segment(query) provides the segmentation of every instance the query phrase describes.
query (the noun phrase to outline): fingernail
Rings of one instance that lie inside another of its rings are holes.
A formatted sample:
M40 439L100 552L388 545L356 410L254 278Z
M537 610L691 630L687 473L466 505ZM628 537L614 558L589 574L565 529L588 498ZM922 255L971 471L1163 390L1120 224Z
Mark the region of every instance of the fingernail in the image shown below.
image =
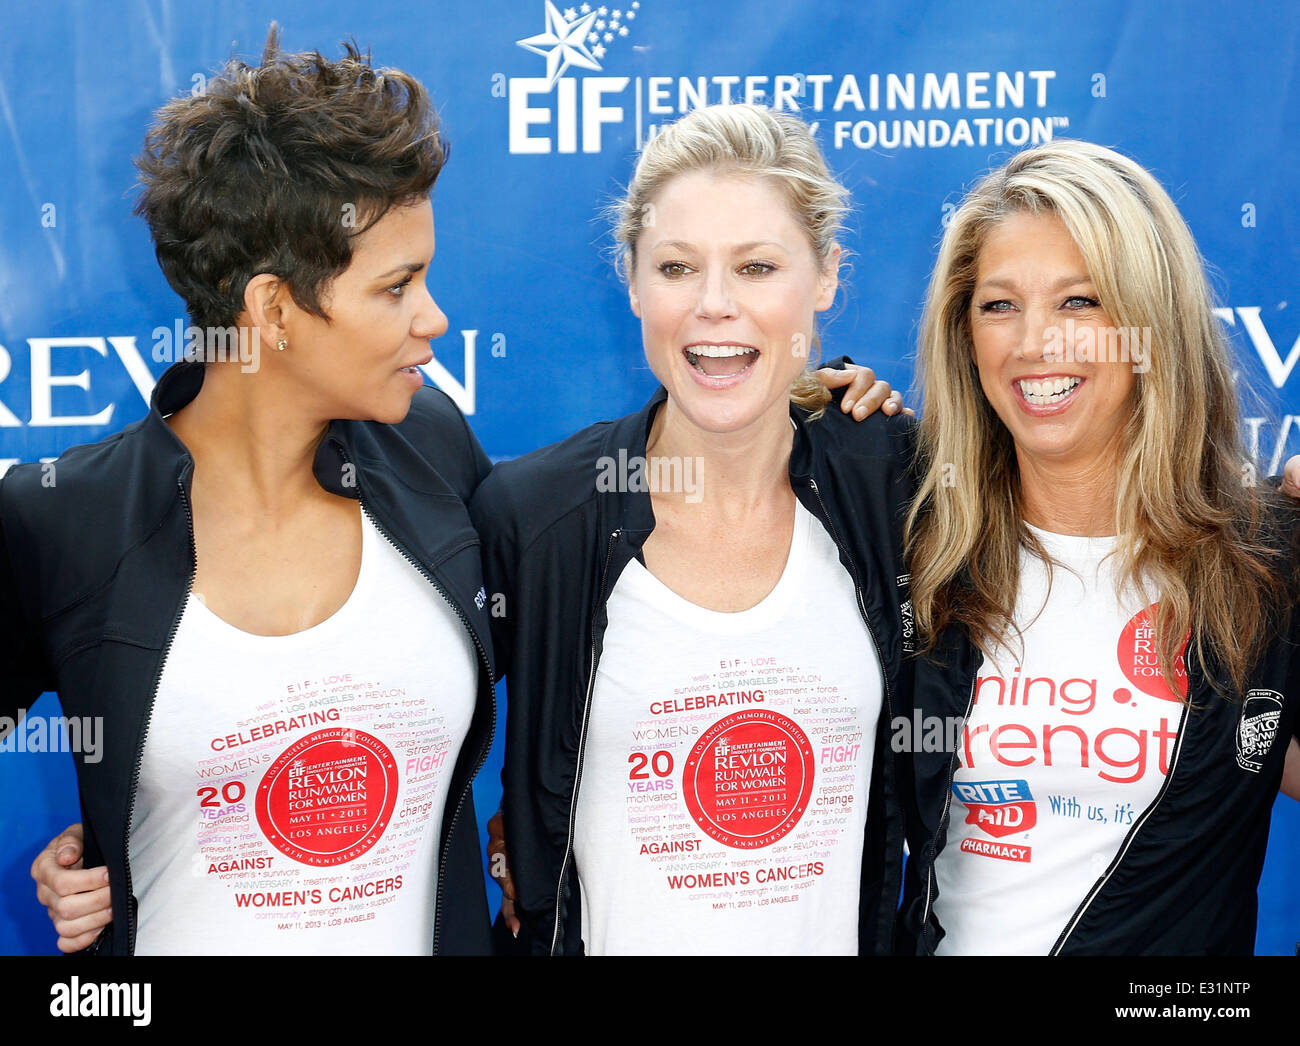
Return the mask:
M76 854L76 848L73 844L68 844L57 851L57 858L61 860L66 856L71 856Z
M846 412L850 411L853 407L855 402L852 398L845 398L842 402L842 409Z
M101 876L101 882L108 885L109 879L109 873L107 867L102 869Z

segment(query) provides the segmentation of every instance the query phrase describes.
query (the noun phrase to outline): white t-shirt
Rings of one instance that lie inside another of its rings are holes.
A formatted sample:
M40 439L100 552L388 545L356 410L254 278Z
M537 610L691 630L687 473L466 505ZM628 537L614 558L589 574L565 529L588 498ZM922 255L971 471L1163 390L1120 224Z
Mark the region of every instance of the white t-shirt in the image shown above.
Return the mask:
M469 727L476 695L478 665L474 645L449 604L363 516L363 552L358 582L344 606L324 622L297 634L275 637L246 634L217 617L193 594L188 598L161 676L143 751L130 840L133 887L139 902L136 954L428 954L431 950L442 815L455 762Z
M1047 954L1096 880L1105 872L1135 821L1154 800L1169 770L1183 706L1162 681L1156 656L1149 598L1131 589L1116 595L1116 539L1065 536L1033 530L1055 562L1048 595L1048 573L1041 560L1023 551L1015 617L1025 643L984 662L977 677L974 706L959 738L959 769L954 780L947 841L935 864L939 891L934 910L947 934L938 947L939 954ZM1186 672L1181 655L1174 671L1186 694Z
M798 505L791 549L779 583L757 606L735 614L710 611L681 598L634 560L623 572L608 599L608 624L594 689L576 817L575 850L581 893L585 950L590 954L725 954L856 953L864 826L882 689L881 666L858 609L853 584L824 528Z

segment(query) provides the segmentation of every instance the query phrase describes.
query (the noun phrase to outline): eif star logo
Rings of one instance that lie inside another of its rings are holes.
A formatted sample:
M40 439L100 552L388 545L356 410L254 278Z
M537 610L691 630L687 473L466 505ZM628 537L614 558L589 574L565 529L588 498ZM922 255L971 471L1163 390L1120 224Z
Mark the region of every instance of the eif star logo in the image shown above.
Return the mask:
M600 61L606 54L606 44L612 43L616 36L628 36L627 22L635 19L640 0L634 0L626 12L602 6L593 10L590 4L584 3L577 9L569 7L562 12L549 0L545 0L546 32L517 41L518 46L547 58L547 88L551 89L567 69L573 67L597 71L602 69Z

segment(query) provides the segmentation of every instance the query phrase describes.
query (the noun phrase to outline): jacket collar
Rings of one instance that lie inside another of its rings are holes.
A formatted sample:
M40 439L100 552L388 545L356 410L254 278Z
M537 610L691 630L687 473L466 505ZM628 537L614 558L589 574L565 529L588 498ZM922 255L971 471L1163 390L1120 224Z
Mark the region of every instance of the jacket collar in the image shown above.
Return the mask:
M624 451L629 461L636 457L645 459L649 433L659 409L667 400L666 390L661 385L640 411L613 422L601 452L616 460L620 450ZM815 456L815 423L809 420L809 412L790 402L789 412L795 433L789 464L789 473L792 481L807 481L812 475ZM623 517L623 524L633 528L648 523L648 529L653 529L653 515L644 516L639 509L634 509L632 515ZM644 500L648 506L649 496L639 498L634 496L628 500L636 502ZM833 404L826 409L835 409Z
M165 421L165 417L189 403L197 394L203 380L203 364L181 363L171 365L156 382L151 398L150 410L141 424L151 438L151 444L162 457L159 467L166 467L174 477L187 477L194 464L188 450Z
M635 459L645 460L649 434L658 411L667 399L667 392L661 385L642 410L614 421L602 447L602 460L617 462L620 472L620 480L627 478L625 471ZM601 528L607 533L618 527L636 538L633 543L638 547L654 528L655 522L649 491L627 489L621 480L616 491L600 500Z
M146 419L146 425L157 440L167 447L175 475L182 476L193 465L188 450L163 419L191 403L201 390L205 374L205 364L181 361L171 365L159 378L152 393L150 413ZM354 484L345 484L340 466L340 450L346 459L352 459L351 422L333 421L316 450L313 471L321 487L333 494L354 499L359 499L359 488Z

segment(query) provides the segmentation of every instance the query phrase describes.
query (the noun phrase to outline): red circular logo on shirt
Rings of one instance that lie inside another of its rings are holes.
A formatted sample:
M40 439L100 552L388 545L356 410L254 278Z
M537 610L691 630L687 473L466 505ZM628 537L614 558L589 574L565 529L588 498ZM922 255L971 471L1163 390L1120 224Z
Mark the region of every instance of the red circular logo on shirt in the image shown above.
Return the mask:
M811 744L798 725L775 711L751 709L729 715L710 726L691 750L683 775L683 793L688 810L701 829L712 838L731 847L745 849L767 847L791 832L806 811L813 786L814 766Z
M258 788L256 807L258 821L269 842L293 860L309 865L328 867L352 861L366 852L384 835L396 803L398 784L396 766L391 752L380 740L361 731L339 727L320 730L300 738L284 751L265 773Z
M1187 696L1188 682L1185 660L1186 645L1190 635L1185 638L1175 663L1173 674L1179 690L1177 697L1171 693L1162 676L1156 648L1155 630L1149 615L1155 610L1154 606L1137 613L1125 626L1120 634L1117 647L1118 664L1125 676L1142 692L1151 696L1170 701L1179 701Z

